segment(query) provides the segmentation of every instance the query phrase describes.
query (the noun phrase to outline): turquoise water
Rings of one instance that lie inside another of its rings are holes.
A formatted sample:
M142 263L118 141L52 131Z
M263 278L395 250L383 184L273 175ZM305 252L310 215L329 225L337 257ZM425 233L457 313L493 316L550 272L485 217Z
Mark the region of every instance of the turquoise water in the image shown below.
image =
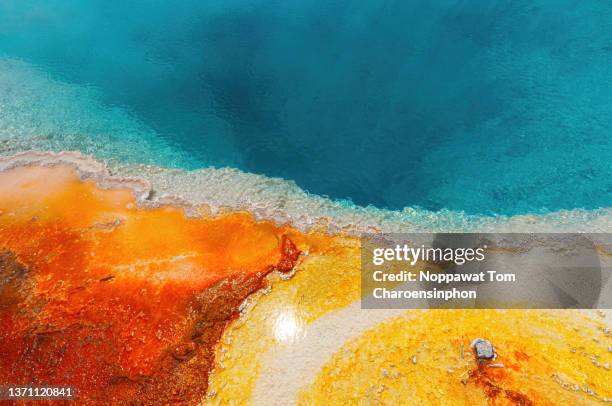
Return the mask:
M0 56L11 63L0 63L0 136L28 145L48 145L84 150L108 158L193 169L210 166L231 166L250 172L292 180L309 192L383 208L422 207L431 210L449 209L475 214L541 213L561 209L610 207L612 203L612 3L604 1L366 1L299 1L145 2L0 0Z

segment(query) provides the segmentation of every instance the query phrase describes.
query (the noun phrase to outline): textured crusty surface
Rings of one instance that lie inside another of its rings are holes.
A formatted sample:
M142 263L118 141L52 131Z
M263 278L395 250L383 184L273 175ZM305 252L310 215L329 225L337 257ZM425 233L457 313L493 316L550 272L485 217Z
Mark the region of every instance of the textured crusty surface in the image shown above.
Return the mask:
M249 214L239 213L211 219L186 217L182 209L161 205L156 208L137 208L132 188L117 188L114 184L102 190L92 181L83 181L72 167L63 165L17 165L0 173L0 353L0 384L73 384L78 390L80 402L196 403L205 395L217 343L228 323L239 315L240 305L248 296L266 285L265 276L274 271L285 273L292 270L300 253L291 240L294 230L279 228L268 222L256 222Z
M0 160L0 347L0 383L26 383L75 384L82 403L199 404L324 404L349 402L435 404L600 404L610 397L609 374L611 341L609 312L551 311L444 311L360 310L359 240L349 233L334 235L279 224L299 224L304 218L289 216L291 203L270 221L257 221L271 214L263 204L258 215L231 207L216 211L188 197L162 194L152 181L137 177L111 176L105 166L79 154L28 153ZM477 363L468 346L477 336L491 341L499 355L492 366Z

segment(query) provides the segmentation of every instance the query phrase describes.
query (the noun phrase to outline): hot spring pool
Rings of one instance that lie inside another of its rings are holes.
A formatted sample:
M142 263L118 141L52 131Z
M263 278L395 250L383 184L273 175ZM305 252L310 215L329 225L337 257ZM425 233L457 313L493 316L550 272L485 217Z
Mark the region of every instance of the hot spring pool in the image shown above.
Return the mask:
M23 0L0 2L0 147L4 152L22 149L77 149L103 158L189 169L227 166L263 175L291 180L312 193L383 208L421 207L433 211L445 209L475 214L503 214L542 213L564 209L609 207L612 198L612 2L539 1L475 2L372 1L363 3L336 1L185 1L178 5L170 2L44 1Z

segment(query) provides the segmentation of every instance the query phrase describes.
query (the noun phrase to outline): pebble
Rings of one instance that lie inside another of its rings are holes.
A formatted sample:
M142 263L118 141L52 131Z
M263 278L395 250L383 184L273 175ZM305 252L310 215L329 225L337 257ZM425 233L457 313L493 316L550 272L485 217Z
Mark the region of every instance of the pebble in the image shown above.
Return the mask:
M488 341L481 338L477 338L471 343L471 347L476 353L477 358L482 359L495 359L496 356L493 345Z

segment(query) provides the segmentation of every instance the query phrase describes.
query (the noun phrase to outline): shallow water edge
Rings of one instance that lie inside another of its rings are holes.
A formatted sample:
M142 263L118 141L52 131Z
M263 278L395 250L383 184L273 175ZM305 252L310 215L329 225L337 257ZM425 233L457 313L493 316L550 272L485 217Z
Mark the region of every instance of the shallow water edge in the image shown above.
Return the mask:
M304 231L313 229L335 234L357 235L364 232L586 232L590 233L607 232L612 228L612 208L592 210L575 209L542 214L529 214L513 216L479 216L446 210L434 212L418 208L405 208L400 211L386 210L373 207L363 207L307 193L291 181L247 173L231 168L209 168L193 171L165 168L157 166L102 162L93 157L74 151L49 152L41 151L25 151L10 156L0 157L0 171L33 164L46 166L67 165L75 168L83 180L91 179L103 188L128 188L132 190L139 205L150 207L169 205L183 207L189 216L206 214L215 215L230 211L248 211L258 220L271 220L280 225L290 225Z

